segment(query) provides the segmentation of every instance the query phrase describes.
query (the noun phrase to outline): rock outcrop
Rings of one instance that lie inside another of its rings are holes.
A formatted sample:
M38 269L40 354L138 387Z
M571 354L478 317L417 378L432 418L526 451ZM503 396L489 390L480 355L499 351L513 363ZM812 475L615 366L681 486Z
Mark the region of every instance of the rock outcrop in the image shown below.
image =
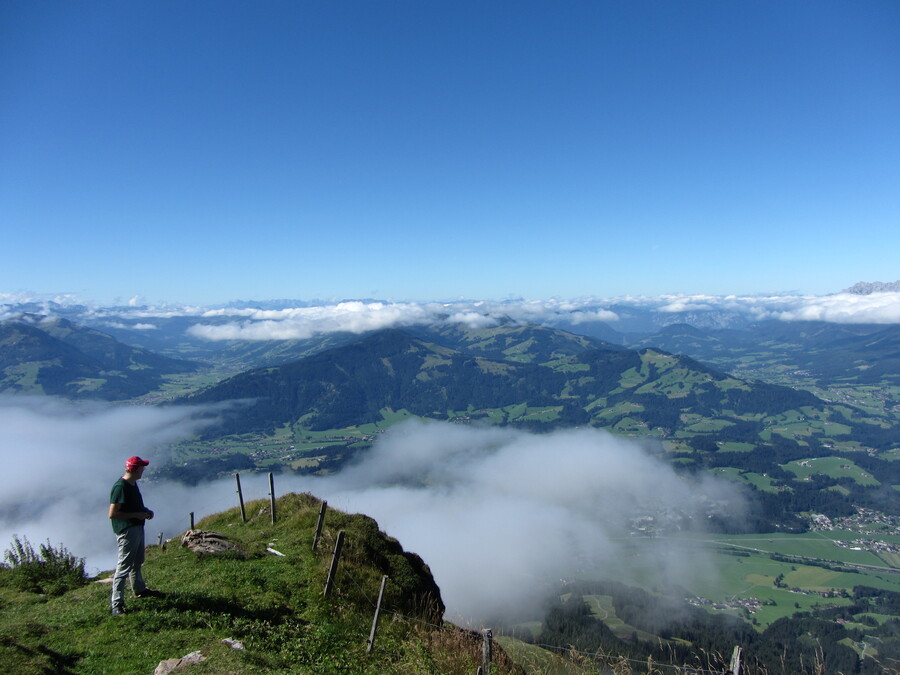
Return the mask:
M226 554L246 558L247 554L241 548L231 541L225 536L219 533L211 531L195 530L189 530L182 536L181 545L199 554L218 555Z

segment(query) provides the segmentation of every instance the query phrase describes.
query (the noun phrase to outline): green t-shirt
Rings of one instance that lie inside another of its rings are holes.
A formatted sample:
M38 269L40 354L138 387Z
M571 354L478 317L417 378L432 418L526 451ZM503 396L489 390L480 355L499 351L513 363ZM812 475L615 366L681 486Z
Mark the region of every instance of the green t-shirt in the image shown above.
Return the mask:
M122 504L122 511L131 513L147 511L143 503L142 496L137 485L133 485L123 478L119 478L113 486L110 495L110 504ZM122 519L110 518L112 529L118 535L133 526L144 526L144 519Z

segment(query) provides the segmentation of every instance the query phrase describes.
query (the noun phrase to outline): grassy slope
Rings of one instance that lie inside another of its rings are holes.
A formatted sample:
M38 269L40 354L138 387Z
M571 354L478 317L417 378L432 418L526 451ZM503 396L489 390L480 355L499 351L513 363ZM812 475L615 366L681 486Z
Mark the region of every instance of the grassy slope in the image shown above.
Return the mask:
M151 673L159 662L201 650L209 659L191 668L191 673L473 673L481 661L481 642L476 636L439 622L440 600L429 600L420 592L431 578L426 568L417 569L417 556L403 553L396 541L379 532L373 519L329 510L317 553L310 550L320 503L312 496L288 494L277 501L278 522L273 527L267 500L247 503L248 523L242 525L237 508L197 522L197 528L223 532L249 552L248 560L197 555L172 540L164 550L150 546L144 573L150 585L167 593L164 598L129 599L127 616L111 617L108 606L109 584L93 583L55 598L15 590L9 585L10 569L0 573L0 658L4 673ZM333 591L327 599L322 594L337 531L347 531L342 561ZM382 574L389 574L375 651L366 655L366 646ZM242 641L246 649L236 651L220 641L228 637ZM495 661L493 672L514 672ZM267 545L285 554L283 558L264 551Z

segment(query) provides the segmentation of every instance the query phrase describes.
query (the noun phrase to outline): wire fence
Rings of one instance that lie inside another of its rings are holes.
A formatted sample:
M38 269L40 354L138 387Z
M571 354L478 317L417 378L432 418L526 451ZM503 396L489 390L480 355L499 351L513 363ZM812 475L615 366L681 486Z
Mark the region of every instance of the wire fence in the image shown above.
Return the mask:
M568 672L587 673L598 673L597 666L604 666L617 672L627 673L632 672L661 673L670 672L679 675L720 675L727 673L739 674L740 668L733 655L731 664L719 668L690 666L683 664L672 664L651 659L637 659L611 654L605 654L538 642L529 641L527 644L544 650L566 660ZM359 597L375 612L389 613L423 629L434 632L442 631L456 635L461 631L470 633L481 640L481 634L477 631L450 625L433 623L420 617L409 615L398 608L374 601L369 591L351 574L340 574L341 583L349 583L354 589ZM498 637L490 630L492 639Z
M566 673L573 675L608 672L626 675L630 673L645 673L659 675L670 672L679 675L721 675L726 672L736 675L740 672L739 654L741 647L736 647L730 666L714 667L696 667L683 664L665 663L652 658L636 659L614 654L587 651L569 647L530 641L525 641L528 646L538 648L565 660ZM442 622L436 623L408 613L401 608L382 602L382 591L376 601L368 588L364 587L354 575L342 572L339 563L344 532L339 531L324 593L327 597L330 587L339 579L342 584L350 584L358 596L375 614L368 640L370 649L374 640L379 613L387 613L431 633L443 633L457 638L462 634L466 634L473 640L485 640L484 663L479 672L487 675L491 666L491 651L490 644L496 637L491 629L485 628L479 631ZM313 543L314 552L323 528L327 503L322 500ZM268 497L271 501L271 514L272 524L276 522L274 479L270 472ZM246 522L245 506L239 477L235 474L242 522ZM190 530L194 530L194 513L190 512ZM162 532L158 541L162 546ZM498 637L508 637L501 633Z

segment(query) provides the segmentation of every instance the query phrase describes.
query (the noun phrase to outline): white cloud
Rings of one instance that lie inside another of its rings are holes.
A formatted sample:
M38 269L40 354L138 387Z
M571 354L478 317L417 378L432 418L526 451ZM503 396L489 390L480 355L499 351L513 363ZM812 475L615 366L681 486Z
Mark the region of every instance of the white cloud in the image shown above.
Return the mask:
M603 309L596 309L585 311L573 311L567 318L575 325L590 322L603 322L612 323L618 321L620 317L614 312Z
M453 314L448 317L446 321L452 324L462 324L472 330L489 328L495 326L499 323L498 318L472 311L461 311Z
M385 328L438 323L460 323L473 328L490 327L503 320L552 325L564 323L576 325L600 321L614 325L621 320L617 309L637 308L666 315L669 321L678 321L682 315L721 312L737 320L754 321L769 319L787 321L813 320L840 323L900 324L900 292L885 292L866 295L843 293L821 296L786 294L727 296L671 294L658 296L629 296L617 298L592 298L532 300L518 298L500 301L482 300L461 300L446 302L373 302L351 301L314 305L298 302L298 306L275 309L236 307L161 306L157 307L91 307L86 310L86 318L108 322L113 325L125 319L142 321L132 328L147 330L157 327L153 319L196 317L198 322L189 329L190 334L209 340L247 340L300 339L333 332L361 333ZM19 294L0 294L0 320L13 317L15 304L35 296ZM72 298L56 297L70 303Z
M819 321L835 323L862 323L891 324L900 323L900 292L885 292L862 295L847 293L840 293L822 296L798 295L724 296L694 295L669 295L652 298L633 299L628 303L670 314L710 311L732 312L756 320L773 319L785 321Z
M111 321L104 324L111 328L130 330L157 330L158 328L157 324L147 323L126 324L124 323L115 321Z
M131 318L138 318L159 319L185 317L199 317L209 310L205 307L186 305L167 306L125 307L109 307L93 306L88 311L89 316L96 319Z
M92 568L108 568L114 565L115 542L107 517L109 491L114 481L124 472L124 460L133 455L145 456L154 466L172 441L186 437L206 423L195 419L196 409L183 408L117 407L96 404L76 405L48 397L23 397L0 395L0 460L4 469L0 476L0 548L8 545L13 534L25 536L35 544L50 539L53 544L63 542L74 554L86 557ZM166 513L179 501L171 501L156 523L174 534L174 513ZM192 509L182 496L185 515Z
M331 477L283 475L276 478L276 492L311 491L341 510L369 514L407 549L420 554L433 571L452 619L474 624L535 613L562 578L588 566L614 576L645 563L653 575L689 586L692 580L715 573L710 561L702 557L687 560L674 550L653 548L646 556L628 557L633 540L626 535L627 521L637 513L679 510L699 518L702 494L725 505L728 490L712 479L692 486L635 442L619 439L599 430L576 430L536 436L508 429L463 427L449 424L412 421L393 428L353 467ZM69 405L54 399L0 396L0 546L7 546L15 533L37 544L49 540L85 558L93 572L114 567L115 541L107 516L109 490L123 470L124 459L137 453L151 462L142 490L147 505L157 513L147 527L148 540L175 536L188 528L190 511L198 518L236 506L233 481L221 480L193 486L153 481L153 469L165 462L168 445L197 429L192 409ZM246 500L264 498L268 488L265 474L246 474L241 476ZM652 548L665 546L661 540L643 542ZM485 574L486 564L502 573Z
M479 622L539 615L541 604L556 590L559 580L586 569L601 571L605 576L627 578L633 566L649 565L656 576L684 584L715 573L710 559L695 556L689 561L661 541L642 540L643 556L632 558L634 539L628 536L628 522L637 515L679 512L693 516L695 524L703 521L704 500L715 500L721 508L740 507L731 484L708 479L698 485L685 482L669 465L646 452L637 442L617 438L601 430L585 429L535 435L509 429L464 427L445 423L411 421L392 428L358 464L333 477L305 481L304 486L343 510L365 512L407 548L420 554L432 569L454 621ZM502 573L485 574L487 561L491 569Z
M204 313L204 318L216 318L224 316L241 316L247 318L242 322L234 322L222 325L195 325L188 331L193 335L211 340L234 339L257 340L307 338L320 333L343 332L359 333L395 326L401 326L433 321L435 317L434 306L406 303L383 303L343 302L335 305L316 307L304 307L276 310L248 309L216 309Z
M773 308L767 311L768 316L787 321L820 321L836 323L860 323L893 324L900 323L900 293L893 292L889 293L873 293L869 295L860 295L845 293L819 297L808 297L794 306L788 306L781 309Z
M565 301L556 299L544 301L520 300L441 303L374 303L348 302L325 306L272 310L250 309L217 309L204 312L203 318L241 317L241 320L221 325L196 324L189 330L193 335L211 340L234 339L253 340L307 338L317 334L340 331L357 333L384 328L438 322L461 323L472 328L490 327L505 319L551 325L566 321L575 325L599 321L614 324L621 318L609 306L633 306L657 311L672 317L686 313L723 312L752 321L771 319L787 321L813 320L840 323L900 323L900 293L876 293L869 295L841 294L823 296L780 295L754 296L672 295L605 300L589 298Z
M557 300L541 301L516 300L500 302L468 301L433 303L344 302L332 305L272 310L247 308L238 309L226 308L211 309L203 313L202 318L207 319L234 316L243 320L216 325L199 323L188 329L192 335L211 340L241 339L246 340L293 339L307 338L319 334L339 331L357 333L386 328L423 324L446 323L461 323L471 328L483 328L493 326L503 319L539 323L564 319L573 319L579 322L598 320L614 321L618 318L612 311L595 308L580 310L580 305L574 302Z

